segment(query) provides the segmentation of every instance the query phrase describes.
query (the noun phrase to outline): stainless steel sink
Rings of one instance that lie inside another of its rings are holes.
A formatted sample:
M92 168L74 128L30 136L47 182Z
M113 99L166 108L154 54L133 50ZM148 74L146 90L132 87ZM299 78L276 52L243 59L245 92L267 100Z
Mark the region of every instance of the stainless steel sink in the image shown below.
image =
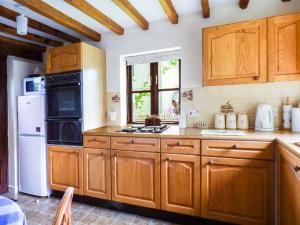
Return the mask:
M205 129L201 130L201 135L211 135L228 136L243 136L247 134L243 131L239 130L226 130L210 129Z

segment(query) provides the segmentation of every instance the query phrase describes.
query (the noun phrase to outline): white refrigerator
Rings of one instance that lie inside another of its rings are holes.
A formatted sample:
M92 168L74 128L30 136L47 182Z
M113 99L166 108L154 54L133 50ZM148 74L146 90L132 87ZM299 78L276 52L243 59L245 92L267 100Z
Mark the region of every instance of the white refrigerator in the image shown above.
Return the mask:
M31 96L18 96L18 141L19 163L19 191L25 193L38 196L49 196L49 191L47 181L47 150L46 145L45 124L45 95L35 95Z

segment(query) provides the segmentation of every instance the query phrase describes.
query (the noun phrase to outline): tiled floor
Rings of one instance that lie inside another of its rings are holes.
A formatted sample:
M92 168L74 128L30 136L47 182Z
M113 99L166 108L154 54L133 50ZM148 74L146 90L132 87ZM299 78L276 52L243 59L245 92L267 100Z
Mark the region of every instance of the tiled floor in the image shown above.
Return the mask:
M72 225L176 225L171 223L135 215L112 210L94 206L92 206L76 202L73 202L72 207ZM28 225L52 225L53 219L60 202L60 199L51 197L49 198L37 198L30 196L22 194L15 195L10 193L3 194L1 195L13 199L17 199L17 203L22 209L25 214L27 219Z

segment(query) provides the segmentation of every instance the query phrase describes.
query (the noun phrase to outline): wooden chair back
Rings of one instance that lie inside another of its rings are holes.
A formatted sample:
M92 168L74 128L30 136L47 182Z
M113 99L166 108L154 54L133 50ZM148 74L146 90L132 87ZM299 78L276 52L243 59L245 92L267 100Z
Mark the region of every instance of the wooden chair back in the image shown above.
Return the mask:
M53 225L71 225L71 206L74 192L74 188L73 187L69 187L65 192L59 207L56 214Z

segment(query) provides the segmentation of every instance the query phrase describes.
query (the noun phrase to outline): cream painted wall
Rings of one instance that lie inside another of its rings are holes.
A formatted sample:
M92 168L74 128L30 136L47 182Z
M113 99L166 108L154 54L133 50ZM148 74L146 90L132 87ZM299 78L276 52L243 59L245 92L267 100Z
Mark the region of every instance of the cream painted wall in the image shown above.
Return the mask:
M182 48L182 56L181 60L182 64L182 89L194 89L196 96L192 104L182 102L182 111L185 112L190 109L200 109L201 117L204 115L200 108L207 108L202 104L200 105L197 100L197 94L202 86L202 28L230 23L262 18L300 11L300 0L295 0L288 2L282 2L278 0L251 0L246 10L241 10L238 5L238 0L234 5L231 1L230 4L219 6L211 9L211 14L209 19L203 19L200 13L182 16L179 16L179 25L172 25L169 20L151 23L148 31L144 31L137 27L125 29L125 35L119 36L111 33L103 36L103 41L98 45L106 50L107 59L107 74L108 110L117 110L118 120L113 122L108 122L109 125L122 125L126 123L126 94L125 90L126 84L126 77L124 61L124 56L144 52L153 51L157 51L162 49L178 47ZM111 96L116 94L121 94L121 103L112 103ZM213 114L206 115L204 120L210 124ZM239 85L235 85L230 87L233 91L244 86ZM263 84L258 87L263 90L266 84ZM191 119L189 123L191 127L195 119ZM294 92L292 96L298 95ZM284 86L288 88L289 84ZM262 96L261 100L265 100Z
M121 36L111 33L103 36L102 41L98 45L106 50L107 60L107 92L116 92L120 91L121 84L120 69L120 57L124 55L150 51L176 47L182 47L182 87L187 88L198 87L202 85L202 28L229 23L261 18L293 12L300 11L300 0L295 0L288 2L282 2L279 0L251 0L246 10L241 10L238 6L238 2L220 6L211 9L211 14L209 19L203 19L200 13L190 15L180 16L178 25L172 25L169 20L151 23L148 31L144 31L137 27L125 29L125 35Z
M18 181L18 152L17 148L18 144L17 124L17 96L23 95L23 87L22 80L25 76L29 74L33 74L37 65L40 69L40 71L43 71L43 67L42 63L15 57L9 56L7 62L8 78L7 82L8 98L8 170L9 188L14 189L15 193L17 191Z

